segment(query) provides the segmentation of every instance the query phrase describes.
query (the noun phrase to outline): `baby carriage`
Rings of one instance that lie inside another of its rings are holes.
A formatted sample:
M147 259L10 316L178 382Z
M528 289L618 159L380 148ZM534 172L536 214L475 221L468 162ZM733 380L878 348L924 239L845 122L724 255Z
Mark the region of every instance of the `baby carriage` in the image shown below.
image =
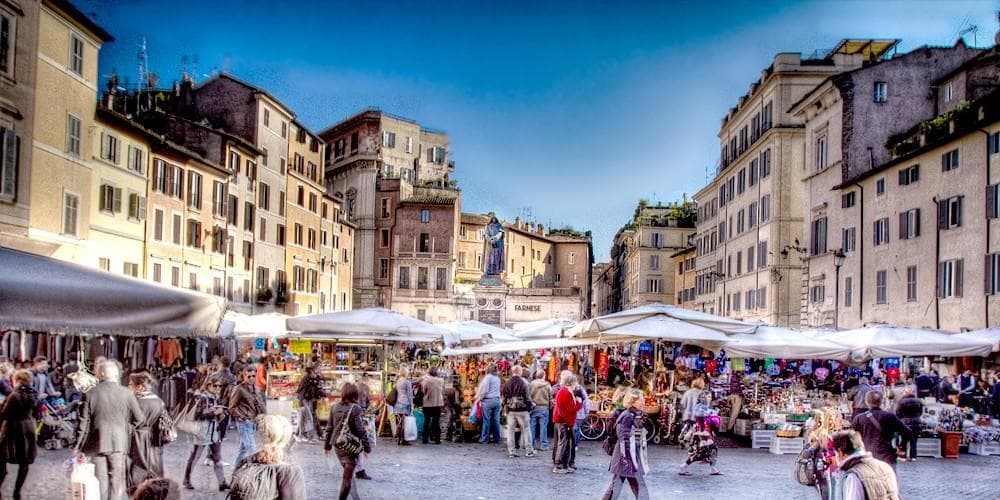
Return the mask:
M63 398L52 398L41 401L39 409L40 415L38 441L45 449L52 450L67 448L75 444L78 420L77 409L81 402L76 401L67 405Z

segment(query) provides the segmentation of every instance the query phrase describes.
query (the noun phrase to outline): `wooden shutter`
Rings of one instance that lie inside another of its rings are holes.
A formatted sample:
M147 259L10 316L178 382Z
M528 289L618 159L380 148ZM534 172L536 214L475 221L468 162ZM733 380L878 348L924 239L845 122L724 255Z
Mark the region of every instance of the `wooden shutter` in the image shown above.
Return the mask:
M113 202L114 200L113 211L116 213L120 213L122 210L122 188L113 188Z
M986 186L986 214L988 218L997 218L998 216L996 208L997 196L997 184Z
M13 200L16 193L16 185L18 162L19 139L13 130L4 128L0 128L0 135L2 139L3 154L0 167L0 198Z
M942 262L938 264L937 292L937 296L940 298L944 298L945 289L946 269L946 263Z
M905 169L898 171L898 184L902 186L903 185L905 185L909 184L908 179L908 173L906 169Z
M948 220L947 219L947 200L940 200L937 202L938 208L938 229L946 229Z
M962 212L963 212L962 208L964 196L959 196L956 201L957 210L956 217L957 226L962 226Z
M914 210L914 219L913 224L914 222L913 233L914 237L920 237L921 217L921 210L918 208Z
M948 165L949 153L946 153L942 155L941 160L942 171L947 171L948 169Z
M918 165L911 167L910 172L911 170L911 173L909 177L909 183L914 183L919 181L919 165Z
M993 267L993 261L992 254L986 254L984 261L984 292L988 295L992 294L993 291L991 286L992 282L991 278L994 272Z
M955 297L962 297L963 293L963 275L964 259L959 259L954 262L954 279L955 283L954 294Z
M907 239L908 231L908 212L901 212L899 215L899 237L901 241Z
M129 193L128 210L128 216L138 218L138 195L134 193Z

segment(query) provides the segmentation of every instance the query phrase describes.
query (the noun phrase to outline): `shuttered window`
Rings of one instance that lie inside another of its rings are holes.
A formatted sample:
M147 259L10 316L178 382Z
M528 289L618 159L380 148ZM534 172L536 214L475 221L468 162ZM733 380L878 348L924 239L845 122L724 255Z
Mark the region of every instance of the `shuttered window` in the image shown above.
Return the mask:
M963 289L963 275L964 259L955 259L946 261L939 263L938 276L938 296L941 298L958 297L962 297Z
M13 129L0 128L0 160L0 194L0 200L9 201L13 201L16 196L19 150L19 139Z

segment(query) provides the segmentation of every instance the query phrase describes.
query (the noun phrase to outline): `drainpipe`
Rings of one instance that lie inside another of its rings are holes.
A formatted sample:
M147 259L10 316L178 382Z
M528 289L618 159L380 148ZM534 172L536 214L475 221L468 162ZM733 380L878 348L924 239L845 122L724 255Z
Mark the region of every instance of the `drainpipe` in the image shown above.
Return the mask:
M940 214L936 212L940 211L936 195L932 200L936 209L935 226L935 285L935 329L940 329L940 282L941 278L940 273L940 239L941 227L939 222Z
M982 128L977 131L984 133L986 140L986 149L985 147L986 159L985 184L988 190L991 183L991 156L989 146L990 133ZM989 207L987 207L985 230L985 255L990 255L990 246L991 226L988 214ZM987 291L984 296L984 328L988 328L990 323L989 302L989 292ZM987 271L984 268L984 273Z
M859 322L863 322L864 296L864 262L865 248L863 235L866 233L864 223L864 188L860 183L853 184L859 188L859 223L858 230L856 234L856 252L859 257L859 271L857 275L858 283L857 289L858 291L858 300Z

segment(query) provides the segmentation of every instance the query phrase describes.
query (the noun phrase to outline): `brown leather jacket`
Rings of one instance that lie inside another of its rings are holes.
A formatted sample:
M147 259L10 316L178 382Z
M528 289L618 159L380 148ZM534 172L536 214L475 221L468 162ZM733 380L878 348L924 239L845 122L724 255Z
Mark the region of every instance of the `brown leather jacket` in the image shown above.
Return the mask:
M265 412L265 407L260 395L255 386L253 380L239 385L232 388L229 397L229 412L231 417L236 420L254 421L257 417Z

